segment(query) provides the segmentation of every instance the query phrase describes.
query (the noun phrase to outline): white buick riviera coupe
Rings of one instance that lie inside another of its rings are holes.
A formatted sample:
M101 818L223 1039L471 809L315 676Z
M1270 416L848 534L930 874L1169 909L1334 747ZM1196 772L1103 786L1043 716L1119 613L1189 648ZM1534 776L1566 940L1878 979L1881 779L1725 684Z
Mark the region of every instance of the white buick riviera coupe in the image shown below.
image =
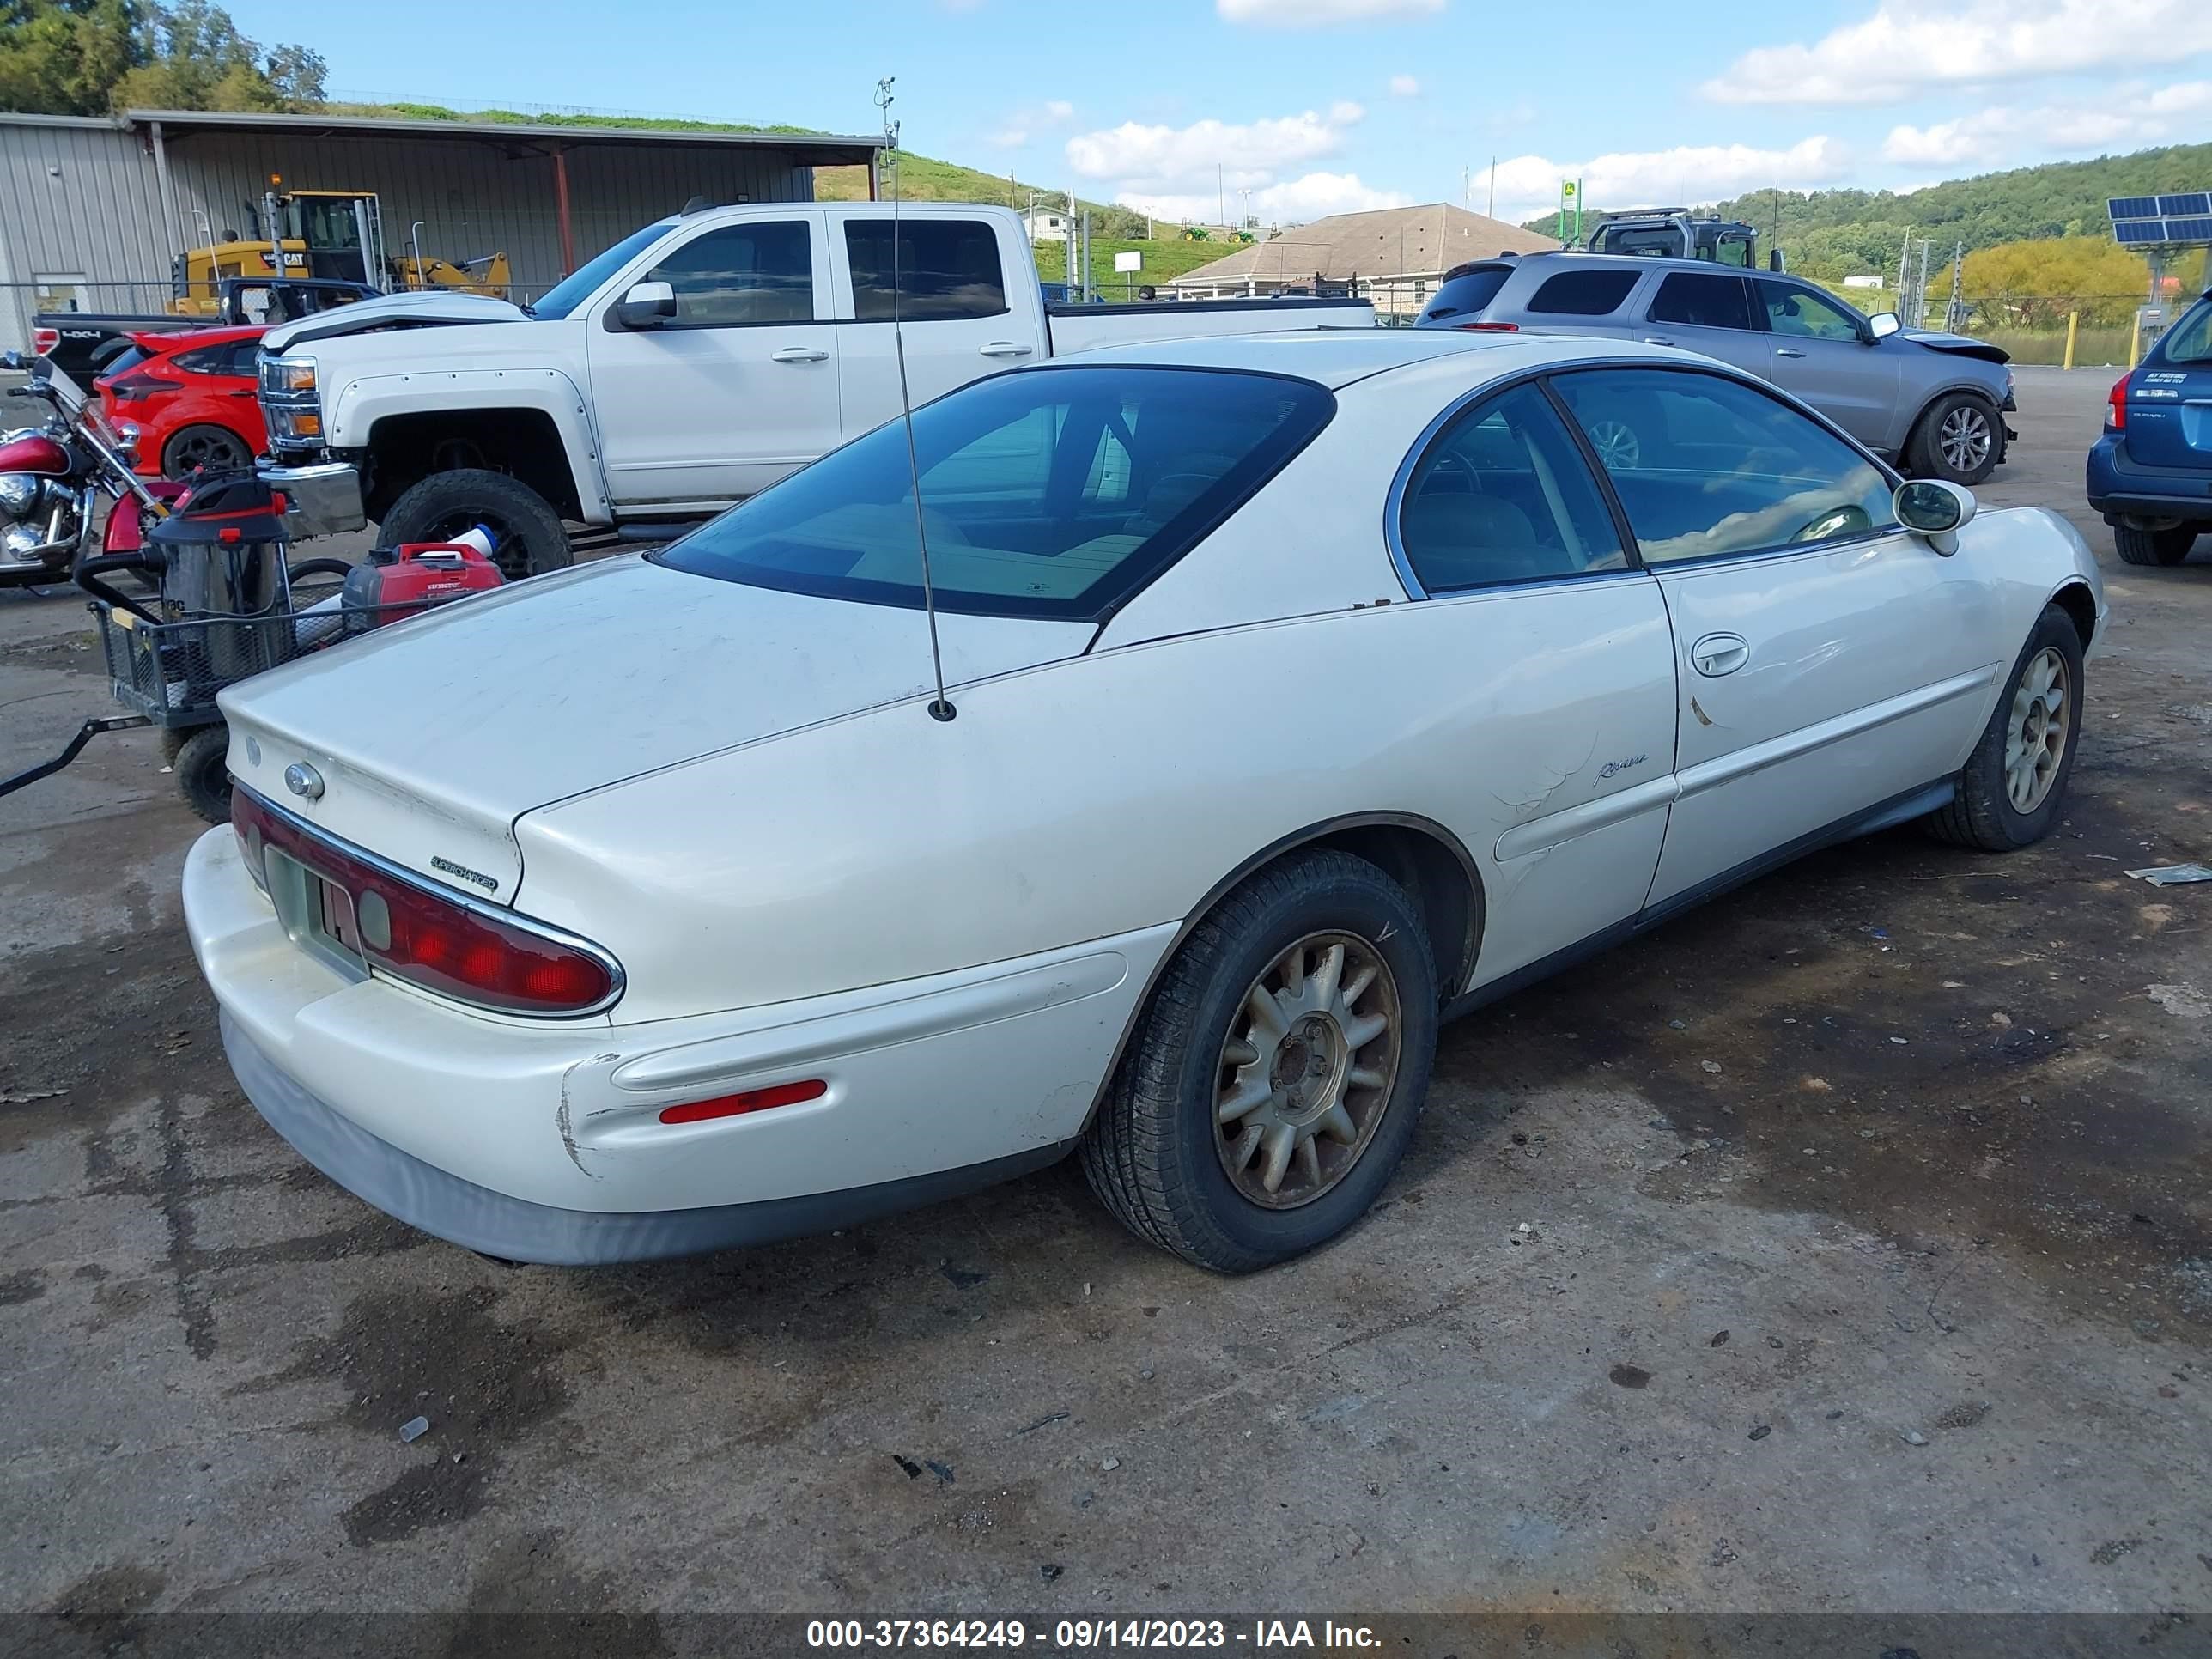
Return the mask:
M1684 352L1577 338L1378 331L1175 342L998 374L915 410L864 437L656 553L610 559L472 599L252 679L224 694L237 809L190 854L184 908L240 1084L274 1129L335 1182L413 1225L495 1257L566 1264L667 1256L820 1230L949 1195L1078 1152L1097 1196L1141 1237L1211 1269L1250 1271L1321 1244L1369 1208L1410 1144L1442 1021L1820 844L1916 817L1961 846L2002 853L2044 836L2061 807L2081 720L2084 652L2106 615L2095 563L2073 529L2041 509L1984 514L1955 485L1908 483L1774 386ZM936 702L921 553L925 538L950 707Z

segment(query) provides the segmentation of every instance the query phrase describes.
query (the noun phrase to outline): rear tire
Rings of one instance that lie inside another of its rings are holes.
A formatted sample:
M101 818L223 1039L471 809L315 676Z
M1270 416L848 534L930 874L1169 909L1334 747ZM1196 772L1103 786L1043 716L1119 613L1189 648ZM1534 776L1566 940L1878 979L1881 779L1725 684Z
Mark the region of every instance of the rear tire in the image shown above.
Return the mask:
M246 442L234 431L212 424L198 424L181 428L164 443L161 459L163 477L181 482L198 471L224 472L241 471L252 465L252 452Z
M481 469L461 469L433 474L404 492L385 514L379 526L381 545L449 541L480 524L493 532L495 560L509 581L570 566L574 558L565 528L553 507L534 491L507 475Z
M1954 392L1940 398L1923 413L1908 441L1905 456L1912 476L1942 479L1966 487L1978 485L1991 474L2002 451L2001 417L1992 403L1972 392Z
M2045 607L2017 659L1984 734L1959 777L1956 798L1924 821L1931 834L1954 845L1994 853L2013 852L2044 838L2057 819L2078 744L2082 702L2082 641L2070 616L2055 605ZM2063 689L2063 704L2051 709L2053 684ZM2049 753L2048 769L2038 767L2038 757Z
M2115 546L2122 560L2130 565L2170 567L2180 564L2188 557L2199 532L2195 527L2185 526L2153 531L2122 524L2114 526Z
M219 723L195 730L183 738L173 760L176 782L186 803L198 816L211 825L229 822L232 784L227 768L228 727Z
M1310 1251L1348 1228L1370 1208L1411 1144L1433 1064L1438 1004L1434 963L1420 915L1404 891L1375 865L1340 852L1317 850L1259 872L1222 900L1186 938L1156 985L1079 1152L1088 1181L1106 1207L1141 1238L1216 1273L1249 1273ZM1256 1047L1255 997L1270 1000L1282 1033ZM1261 1099L1223 1124L1238 1091L1249 1086ZM1310 992L1303 1011L1287 988L1296 981Z

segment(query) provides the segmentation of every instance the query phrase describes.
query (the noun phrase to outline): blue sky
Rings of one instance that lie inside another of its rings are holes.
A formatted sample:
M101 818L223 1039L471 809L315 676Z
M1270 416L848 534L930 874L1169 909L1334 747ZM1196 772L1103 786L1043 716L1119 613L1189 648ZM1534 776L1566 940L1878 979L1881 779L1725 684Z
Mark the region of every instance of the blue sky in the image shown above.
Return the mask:
M811 5L699 0L533 0L528 7L380 0L374 6L301 8L295 0L230 0L239 27L264 43L298 40L326 57L333 93L451 103L567 106L872 131L874 80L893 73L906 144L916 151L1179 216L1214 216L1220 177L1229 201L1273 223L1393 203L1488 198L1494 155L1498 216L1518 219L1552 205L1560 175L1583 175L1593 206L1713 199L1764 184L1906 187L1996 167L2212 138L2212 0L1801 0L1789 7L1707 0L1680 7L1604 0L1558 9L1503 0L824 0Z

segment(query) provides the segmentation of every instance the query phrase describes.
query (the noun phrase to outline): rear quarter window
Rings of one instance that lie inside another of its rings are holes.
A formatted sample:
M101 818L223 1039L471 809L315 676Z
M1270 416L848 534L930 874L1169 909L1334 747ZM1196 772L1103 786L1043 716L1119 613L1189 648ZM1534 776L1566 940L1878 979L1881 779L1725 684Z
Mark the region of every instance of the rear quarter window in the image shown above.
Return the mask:
M1620 270L1577 270L1560 272L1547 279L1526 304L1529 313L1589 316L1607 315L1620 307L1644 273L1638 269Z
M1475 318L1494 301L1515 268L1510 264L1474 267L1448 276L1419 318L1422 324L1447 323Z
M2178 365L2212 365L2212 300L2202 301L2182 318L2165 338L2162 355L2166 362Z

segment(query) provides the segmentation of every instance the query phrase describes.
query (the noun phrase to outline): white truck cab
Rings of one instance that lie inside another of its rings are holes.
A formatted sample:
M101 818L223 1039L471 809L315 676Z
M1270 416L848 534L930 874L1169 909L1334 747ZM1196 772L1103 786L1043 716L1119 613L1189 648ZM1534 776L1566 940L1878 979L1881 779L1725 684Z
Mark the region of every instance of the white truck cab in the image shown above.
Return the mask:
M1020 217L1005 207L901 203L895 216L887 203L750 204L677 215L642 228L602 252L528 307L466 296L394 295L272 330L264 341L260 386L271 452L264 471L291 499L304 535L379 525L386 543L446 539L477 523L490 527L510 576L568 563L567 521L597 526L684 521L719 511L901 412L894 298L911 398L918 405L987 374L1087 349L1168 337L1376 325L1367 301L1259 299L1200 303L1047 307Z

